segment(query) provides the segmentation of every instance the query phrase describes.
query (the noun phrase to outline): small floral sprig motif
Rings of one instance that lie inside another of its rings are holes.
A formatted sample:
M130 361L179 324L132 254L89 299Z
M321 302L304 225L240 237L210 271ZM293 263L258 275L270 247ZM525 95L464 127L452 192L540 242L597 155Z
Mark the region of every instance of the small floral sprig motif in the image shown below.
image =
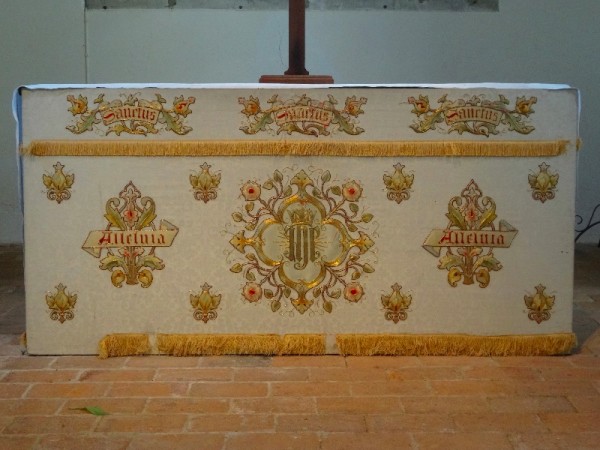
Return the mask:
M551 310L555 302L555 296L549 296L545 294L546 287L541 284L535 287L536 293L529 296L524 296L525 303L529 311L528 316L529 319L539 324L543 321L549 320L551 316Z
M363 259L374 243L366 232L359 230L359 226L370 223L374 215L360 212L359 202L363 194L363 187L354 179L341 184L332 184L330 171L323 172L317 182L303 170L297 173L285 184L283 174L277 170L262 185L255 181L248 181L241 186L240 191L245 203L243 209L232 214L233 220L245 227L231 238L230 243L236 250L245 256L245 260L236 262L229 270L234 273L243 273L246 282L242 289L242 298L249 303L255 303L264 298L270 301L272 311L277 312L288 298L294 309L303 314L317 301L328 314L333 310L333 301L342 297L350 303L360 302L364 295L364 286L357 280L364 274L374 272L373 267ZM245 236L247 231L254 233L250 236Z
M394 201L399 204L403 201L410 198L411 189L414 179L414 174L405 174L404 171L405 166L399 163L398 163L393 166L395 170L393 174L384 174L383 179L387 192L387 198L392 201Z
M500 133L497 127L501 124L506 126L508 131L512 131L522 134L530 134L535 128L523 119L528 117L535 112L531 106L537 102L537 97L517 97L514 109L509 108L510 101L503 95L499 95L497 100L486 100L483 95L475 95L468 99L449 100L446 93L438 101L439 107L431 109L430 101L427 95L421 95L417 98L413 97L408 97L408 103L414 106L411 112L418 117L410 127L417 133L423 133L435 129L439 124L441 130L448 133L454 132L488 136ZM443 124L448 127L446 130Z
M358 99L354 96L346 98L344 108L339 111L336 107L338 101L331 95L327 95L328 99L324 101L313 100L305 94L296 99L283 100L276 94L266 101L270 105L267 109L262 108L259 98L252 96L248 98L242 97L238 98L238 103L243 106L242 112L246 117L246 123L239 129L246 134L256 134L260 132L269 132L279 134L284 132L288 134L297 133L316 136L326 136L334 132L340 132L352 135L357 135L365 131L361 128L356 126L356 119L360 114L364 114L362 107L368 100L363 97ZM277 130L273 128L272 124L276 124Z
M534 200L538 200L542 203L555 198L555 192L559 177L559 175L551 173L547 170L551 167L544 162L539 165L539 171L528 176L529 185L532 189L532 196Z
M407 319L407 311L410 306L412 301L412 295L402 293L402 286L396 283L391 286L393 292L388 295L381 295L381 301L385 311L385 319L397 323L401 320L403 321Z
M74 183L75 177L73 174L65 174L63 170L65 166L58 162L53 166L54 170L54 174L44 174L42 178L43 183L47 189L47 198L52 201L56 201L59 205L62 201L67 200L71 197L71 193L70 189Z
M62 324L67 320L71 320L75 317L73 312L77 299L77 294L71 294L66 291L67 287L61 283L56 286L56 292L52 295L49 291L46 295L46 302L50 310L50 318L61 323Z
M166 106L167 101L161 94L155 94L156 100L139 99L137 95L129 94L124 101L120 99L106 101L103 93L93 100L94 108L88 107L88 98L80 94L77 98L72 95L67 95L67 101L71 103L71 107L67 110L76 118L76 123L65 128L75 134L80 134L105 127L105 136L113 132L118 136L123 133L137 135L156 134L163 130L182 135L189 133L193 128L184 125L184 120L191 112L190 105L196 102L194 97L183 98L183 95L174 98L171 107Z
M217 198L217 192L221 179L221 173L212 174L210 171L211 166L205 162L200 167L201 171L190 174L189 179L194 191L194 198L205 203L209 201Z
M197 320L202 321L206 323L210 320L215 320L217 317L217 309L221 300L221 294L212 294L211 292L212 286L207 283L204 283L199 294L190 293L190 302L194 310L193 317Z

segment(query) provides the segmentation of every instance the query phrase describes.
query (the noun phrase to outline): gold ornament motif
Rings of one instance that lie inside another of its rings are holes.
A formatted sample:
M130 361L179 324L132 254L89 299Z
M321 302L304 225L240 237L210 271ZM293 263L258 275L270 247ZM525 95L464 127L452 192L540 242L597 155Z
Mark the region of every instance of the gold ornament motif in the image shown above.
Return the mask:
M63 200L68 200L71 196L70 188L73 186L75 176L72 174L66 174L62 171L65 166L58 162L53 166L54 170L54 174L44 174L42 178L43 183L47 189L47 198L52 201L56 201L59 205Z
M446 216L450 221L445 229L434 229L427 238L423 246L426 250L436 257L440 256L441 248L446 248L446 255L440 258L438 268L448 271L448 283L454 288L462 278L464 285L471 285L476 281L481 288L488 287L490 280L490 272L499 270L503 267L493 254L493 248L509 248L518 231L504 220L500 220L498 230L494 224L496 217L496 205L493 199L486 196L482 198L482 193L475 181L471 180L460 196L453 197L448 204L448 212ZM489 249L484 253L485 248Z
M205 283L201 288L202 290L200 294L190 294L190 302L194 310L193 317L197 320L202 320L205 324L210 320L215 320L217 317L217 309L221 300L221 294L214 295L209 292L213 288L209 284Z
M418 117L410 127L417 133L424 133L437 128L442 132L449 134L454 132L488 136L498 134L502 131L515 132L522 134L530 134L535 128L525 119L535 112L531 106L537 102L537 97L517 97L514 109L509 109L510 100L500 94L497 100L487 100L484 95L475 95L468 99L449 100L446 94L437 101L441 105L435 109L431 108L428 96L420 95L418 99L412 97L408 97L408 103L413 105L412 113ZM497 129L502 123L504 130Z
M270 301L273 313L280 309L284 300L288 298L294 309L303 314L317 301L326 312L331 313L334 300L343 296L350 303L359 302L364 294L364 288L357 280L365 273L375 271L369 263L364 261L368 251L374 244L368 234L359 229L359 225L371 222L373 214L359 212L358 202L362 196L362 186L355 180L348 181L342 185L330 185L331 175L329 171L322 172L319 181L315 181L303 170L295 174L288 183L284 183L283 174L276 169L273 176L261 184L249 180L240 189L246 203L242 211L232 213L233 221L243 224L245 229L238 232L230 240L231 245L245 256L245 260L237 262L229 269L235 273L243 273L246 283L242 290L242 296L249 303L259 302L263 297ZM273 193L269 199L264 197L265 190ZM246 231L255 232L250 236L245 236Z
M397 282L392 286L392 293L388 295L381 295L381 302L385 310L385 319L397 323L401 320L403 321L407 319L407 311L411 304L412 300L412 296L408 294L404 294L401 292L402 288Z
M548 172L549 166L544 162L538 166L540 170L536 173L528 175L529 184L533 191L532 196L534 200L538 200L543 203L547 200L555 199L555 192L559 177L559 175Z
M62 324L67 320L72 320L74 317L74 309L77 299L77 294L70 294L66 292L66 287L61 283L56 286L56 293L52 294L48 292L45 298L50 311L50 318L53 320L58 321Z
M555 296L549 296L545 294L546 287L541 284L535 287L536 293L530 296L524 296L525 303L529 311L528 316L529 319L539 324L543 321L549 320L551 316L551 310L555 302Z
M114 133L119 136L123 133L137 135L157 134L162 131L172 132L183 136L193 129L184 125L184 118L191 114L190 105L196 102L194 97L183 98L183 96L175 97L170 108L166 106L167 100L158 93L155 100L138 99L137 94L126 96L125 100L118 99L110 101L104 100L104 94L100 94L93 102L95 106L92 110L88 106L88 98L80 95L76 98L72 95L67 95L67 101L71 103L69 110L76 119L75 125L66 126L66 129L75 134L81 134L85 132L104 129L105 135Z
M221 178L221 174L219 173L214 174L210 173L210 166L205 162L200 167L202 171L191 174L189 178L190 182L194 191L194 198L205 203L209 201L217 198L217 189L219 186Z
M387 198L392 201L394 201L399 204L404 200L408 200L410 197L411 189L415 175L409 174L405 174L404 171L405 166L399 163L398 163L393 166L395 170L393 174L383 174L383 180L387 190Z
M313 100L305 94L294 99L283 100L276 94L266 101L271 107L263 109L258 98L251 96L247 99L243 97L238 98L238 103L243 106L242 112L246 117L245 124L239 129L246 134L256 134L260 132L264 132L280 134L284 132L290 135L294 133L317 136L326 136L336 132L345 133L351 135L359 135L365 130L356 126L358 116L364 113L362 107L368 100L363 97L358 99L354 96L347 98L343 109L335 109L338 102L332 95L327 95L328 99L324 101ZM272 124L276 124L277 130L273 128Z
M105 207L106 213L104 217L109 221L105 230L90 232L82 248L96 258L100 258L103 250L107 250L106 256L100 260L100 269L111 271L111 281L114 286L120 288L124 282L129 285L139 284L145 289L153 283L153 270L160 270L164 268L164 263L155 253L156 247L170 247L178 232L178 228L165 220L161 220L159 227L155 226L156 210L154 199L147 197L143 197L138 189L130 181L119 194L119 197L114 197L108 200Z

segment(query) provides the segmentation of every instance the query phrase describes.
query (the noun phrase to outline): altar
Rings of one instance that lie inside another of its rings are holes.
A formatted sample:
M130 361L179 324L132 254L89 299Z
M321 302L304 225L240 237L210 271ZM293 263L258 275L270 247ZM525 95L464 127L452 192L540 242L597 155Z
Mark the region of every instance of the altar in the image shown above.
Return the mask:
M567 86L496 84L383 86L241 84L237 85L45 85L21 87L15 95L24 218L27 349L30 354L98 354L103 357L155 353L175 355L254 354L435 355L541 355L569 353L576 343L572 328L575 186L579 104L578 91Z

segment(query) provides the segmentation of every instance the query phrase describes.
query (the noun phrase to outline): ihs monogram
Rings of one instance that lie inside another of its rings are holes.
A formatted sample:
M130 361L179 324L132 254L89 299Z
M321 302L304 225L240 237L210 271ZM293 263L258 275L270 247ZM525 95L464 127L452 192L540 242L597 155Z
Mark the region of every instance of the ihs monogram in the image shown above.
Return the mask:
M362 187L355 179L340 185L330 185L331 175L327 170L316 181L302 169L287 184L279 171L261 185L250 180L241 187L242 195L246 201L242 212L232 213L234 221L243 224L245 229L238 232L230 240L231 245L247 259L233 265L230 270L235 273L243 273L247 281L242 290L242 297L249 302L257 302L263 298L269 300L273 311L280 310L283 300L288 299L295 310L303 314L317 301L327 313L333 310L333 300L343 297L349 302L357 302L363 297L364 289L361 283L357 281L363 273L370 273L374 270L370 264L364 261L373 242L367 233L359 229L359 225L369 223L373 217L370 213L359 214L359 202L362 196ZM263 191L272 191L271 197L265 198ZM245 231L253 232L252 236L246 236Z

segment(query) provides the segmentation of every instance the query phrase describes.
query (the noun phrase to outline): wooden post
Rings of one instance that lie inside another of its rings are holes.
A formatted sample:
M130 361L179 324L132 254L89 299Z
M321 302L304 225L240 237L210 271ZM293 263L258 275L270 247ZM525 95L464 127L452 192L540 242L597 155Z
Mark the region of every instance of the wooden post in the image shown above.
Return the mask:
M305 0L289 0L289 61L288 70L284 72L284 75L262 75L259 82L264 83L284 83L307 84L333 84L333 78L329 75L310 75L305 66Z

